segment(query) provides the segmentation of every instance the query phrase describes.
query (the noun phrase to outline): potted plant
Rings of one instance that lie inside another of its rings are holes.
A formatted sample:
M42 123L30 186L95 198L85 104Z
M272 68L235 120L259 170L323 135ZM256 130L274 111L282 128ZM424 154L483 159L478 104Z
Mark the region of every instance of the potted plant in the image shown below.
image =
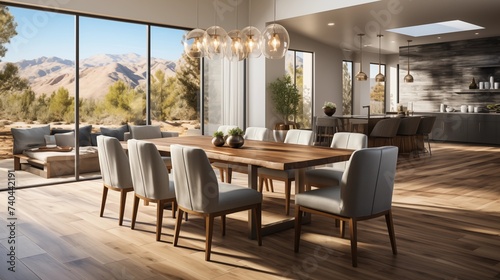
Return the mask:
M213 133L212 144L215 146L220 147L224 145L225 141L224 137L224 133L221 131L216 131Z
M332 116L336 111L336 104L332 102L326 101L323 106L322 108L327 116Z
M272 94L272 98L275 108L276 112L281 115L284 124L279 124L275 127L278 129L289 129L289 123L291 117L295 124L296 116L298 112L300 97L300 93L296 86L292 82L290 75L286 75L281 78L276 79L276 80L268 85L270 89Z
M244 139L243 137L244 133L242 129L238 127L237 127L229 130L228 131L228 135L229 135L226 141L226 144L231 147L234 148L240 148L244 143Z

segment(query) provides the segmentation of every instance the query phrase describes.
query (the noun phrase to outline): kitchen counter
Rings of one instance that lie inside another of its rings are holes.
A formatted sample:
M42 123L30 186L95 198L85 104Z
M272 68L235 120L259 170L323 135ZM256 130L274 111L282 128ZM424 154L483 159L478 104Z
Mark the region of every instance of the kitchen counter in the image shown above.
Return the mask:
M437 116L430 138L431 140L442 141L447 141L468 143L489 144L500 145L500 113L475 113L447 112L420 112L415 114L426 116L431 115Z

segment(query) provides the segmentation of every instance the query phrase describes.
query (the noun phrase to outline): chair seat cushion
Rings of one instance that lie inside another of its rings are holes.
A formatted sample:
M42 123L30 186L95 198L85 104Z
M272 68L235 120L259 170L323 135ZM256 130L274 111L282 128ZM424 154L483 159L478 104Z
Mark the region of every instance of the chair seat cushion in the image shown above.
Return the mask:
M219 198L218 205L214 207L209 207L209 212L218 212L240 207L242 207L260 203L262 202L262 194L259 192L250 188L232 185L223 183L219 183Z
M335 214L339 214L341 209L340 191L340 187L328 187L326 188L317 189L301 193L295 195L295 204L298 205L315 209L325 212Z
M295 177L295 170L279 170L264 168L259 168L258 171L258 175L261 176L273 178L278 178L289 179L293 180Z
M325 168L319 168L311 170L307 170L305 174L305 180L307 184L314 186L323 186L327 187L334 186L338 186L343 174L344 170L334 169L336 168L323 167Z

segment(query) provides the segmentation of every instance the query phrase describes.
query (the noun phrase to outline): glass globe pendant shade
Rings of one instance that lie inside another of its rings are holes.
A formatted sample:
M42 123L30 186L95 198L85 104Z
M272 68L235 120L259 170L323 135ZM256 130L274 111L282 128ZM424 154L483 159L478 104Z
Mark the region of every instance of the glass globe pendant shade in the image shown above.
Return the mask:
M228 31L229 43L226 49L227 50L226 55L227 59L231 61L239 61L244 60L247 56L246 50L244 44L246 37L240 30L233 30L229 32Z
M279 59L283 58L288 50L290 41L289 35L287 31L283 26L279 24L274 23L267 26L262 33L262 39L261 48L262 52L266 58L271 59Z
M260 57L262 53L261 50L261 34L260 30L253 26L248 26L241 30L241 33L245 36L245 40L243 42L247 58L256 58Z
M213 59L217 60L221 59L225 56L225 52L228 42L228 37L226 31L222 27L218 26L213 26L208 28L205 32L203 39L203 44L205 48L206 55L209 59Z
M192 58L201 58L205 56L205 50L203 44L203 38L205 31L201 29L193 29L187 33L183 41L184 48L185 54Z

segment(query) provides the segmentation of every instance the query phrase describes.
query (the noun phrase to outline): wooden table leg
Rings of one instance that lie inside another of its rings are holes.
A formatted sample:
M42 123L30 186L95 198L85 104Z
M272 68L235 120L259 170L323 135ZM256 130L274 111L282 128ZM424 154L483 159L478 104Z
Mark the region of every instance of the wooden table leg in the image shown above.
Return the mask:
M252 165L248 165L248 186L253 189L258 191L258 166ZM253 211L249 210L248 213L248 220L249 238L252 239L256 239L256 233L255 222L255 218L253 214Z

